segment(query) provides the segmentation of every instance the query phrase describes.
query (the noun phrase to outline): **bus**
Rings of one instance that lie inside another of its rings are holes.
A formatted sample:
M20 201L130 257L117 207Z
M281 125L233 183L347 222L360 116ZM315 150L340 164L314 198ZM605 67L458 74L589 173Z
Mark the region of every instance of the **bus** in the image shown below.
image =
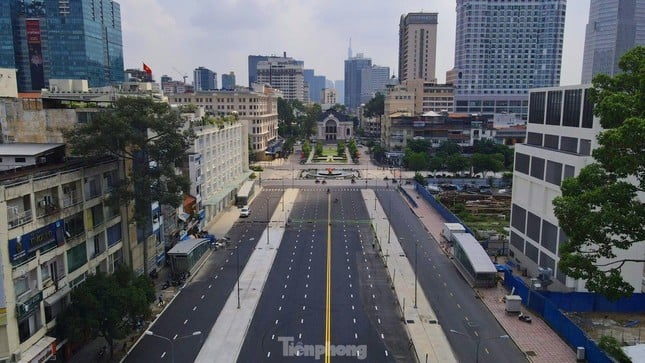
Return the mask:
M255 180L249 180L245 181L238 191L236 197L236 205L240 207L248 204L254 193Z

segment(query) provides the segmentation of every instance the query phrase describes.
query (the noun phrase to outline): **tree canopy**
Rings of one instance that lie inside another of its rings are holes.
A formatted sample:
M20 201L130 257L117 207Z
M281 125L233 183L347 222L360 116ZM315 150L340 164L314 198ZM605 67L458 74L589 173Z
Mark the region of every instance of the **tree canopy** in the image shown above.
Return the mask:
M376 117L384 115L384 103L385 97L381 92L377 92L373 98L368 101L365 105L363 115L366 117Z
M150 213L150 203L157 200L161 204L177 207L182 203L182 193L189 190L190 184L188 177L176 173L176 167L185 161L188 149L194 137L192 129L184 129L184 123L179 113L171 109L167 103L156 102L150 98L121 97L115 102L113 108L103 112L97 112L87 123L78 123L71 129L64 133L74 155L98 156L112 155L120 159L130 160L132 164L131 172L118 182L112 193L114 203L128 203L135 199L135 211L134 220L143 225L151 222Z
M101 273L89 276L83 284L73 290L71 294L71 304L57 316L57 330L62 336L66 337L73 343L79 343L99 337L105 338L112 353L114 341L125 337L132 331L132 323L140 319L148 319L151 314L150 304L155 298L155 292L151 282L146 275L135 276L133 272L126 267L119 267L112 276Z
M625 53L618 64L622 72L614 77L598 74L593 80L592 98L595 104L594 114L599 117L603 130L597 137L599 146L593 152L595 162L581 169L577 177L564 180L561 186L562 196L554 199L554 212L568 240L560 246L559 268L563 273L574 278L584 279L588 290L601 293L612 300L631 295L634 287L621 277L621 269L627 264L643 261L643 256L629 256L624 252L635 243L645 242L645 208L643 202L643 193L645 189L645 47L639 46Z

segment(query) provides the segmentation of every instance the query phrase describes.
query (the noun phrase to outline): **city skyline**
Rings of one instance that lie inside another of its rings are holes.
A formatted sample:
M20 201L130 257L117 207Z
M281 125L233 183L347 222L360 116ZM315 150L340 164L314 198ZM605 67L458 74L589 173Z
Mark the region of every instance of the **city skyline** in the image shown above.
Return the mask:
M331 80L343 80L343 67L351 37L353 54L362 53L378 64L398 70L398 33L400 16L412 12L438 12L438 20L436 76L439 82L445 82L445 72L453 67L455 40L455 1L446 1L433 4L419 0L409 1L404 4L396 2L381 2L376 6L370 2L362 1L349 3L340 1L291 3L286 7L277 1L246 0L214 4L199 4L194 0L179 3L156 0L121 0L125 66L130 67L141 67L141 61L152 67L156 81L164 74L181 80L181 73L189 74L199 64L221 74L234 71L240 85L247 85L240 80L248 80L247 55L280 55L286 51L288 56L304 61L305 68L312 69ZM589 10L589 0L567 1L561 81L561 85L580 84L585 33Z

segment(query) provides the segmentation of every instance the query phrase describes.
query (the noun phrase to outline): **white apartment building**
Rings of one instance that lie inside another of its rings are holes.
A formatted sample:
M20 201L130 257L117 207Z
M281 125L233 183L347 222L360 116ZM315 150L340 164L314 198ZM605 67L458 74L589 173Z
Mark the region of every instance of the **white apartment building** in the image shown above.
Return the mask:
M189 152L188 168L187 172L191 182L190 196L194 196L199 210L204 210L204 218L201 223L208 224L222 211L234 202L237 191L250 174L248 159L248 129L241 121L229 122L218 125L203 124L199 122L203 108L194 114L193 127L196 137Z
M122 218L120 209L109 207L105 200L118 176L118 164L115 160L106 158L90 162L69 160L64 162L62 167L53 168L49 165L43 165L24 171L17 170L0 174L0 221L0 237L4 242L0 256L2 279L0 292L0 361L24 362L45 361L54 355L65 342L57 341L53 333L56 316L62 311L72 289L83 282L87 275L98 272L112 273L117 265L123 263L124 257L123 249L127 226L127 218ZM11 144L3 144L0 153L15 155ZM53 162L61 163L62 159Z
M195 105L199 107L203 107L206 112L215 115L229 115L237 113L241 122L248 130L248 142L257 159L261 160L265 158L265 151L278 139L278 132L277 95L271 87L263 86L260 92L239 89L234 91L225 90L212 92L200 92L189 94L178 94L169 96L170 105Z
M564 178L577 176L582 168L593 162L592 150L598 146L596 137L601 130L599 119L593 116L593 105L589 98L589 85L534 89L530 91L526 144L515 144L515 160L513 178L512 205L510 233L510 256L532 276L537 276L539 267L552 269L555 279L549 289L569 291L586 291L583 281L568 277L559 271L558 266L560 245L566 242L567 238L559 226L552 203L554 198L561 195L560 184ZM621 273L623 278L634 287L636 292L642 292L643 270L643 263L629 262L623 266ZM645 243L636 243L628 250L617 250L617 258L624 258L628 256L645 256ZM598 261L602 263L610 261Z

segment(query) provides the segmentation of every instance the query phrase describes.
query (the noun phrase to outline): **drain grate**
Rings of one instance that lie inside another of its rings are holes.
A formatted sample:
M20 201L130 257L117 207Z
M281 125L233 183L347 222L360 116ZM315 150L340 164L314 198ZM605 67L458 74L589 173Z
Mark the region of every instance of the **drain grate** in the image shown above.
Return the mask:
M528 356L534 357L538 355L533 351L527 351L524 353Z
M407 320L405 321L409 324L415 323L415 321L413 320Z

